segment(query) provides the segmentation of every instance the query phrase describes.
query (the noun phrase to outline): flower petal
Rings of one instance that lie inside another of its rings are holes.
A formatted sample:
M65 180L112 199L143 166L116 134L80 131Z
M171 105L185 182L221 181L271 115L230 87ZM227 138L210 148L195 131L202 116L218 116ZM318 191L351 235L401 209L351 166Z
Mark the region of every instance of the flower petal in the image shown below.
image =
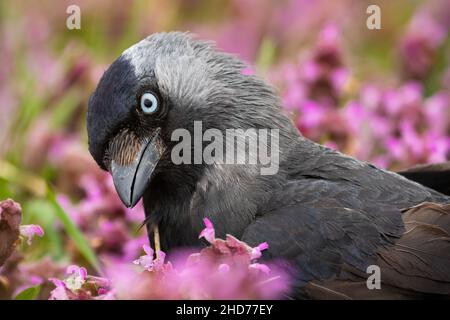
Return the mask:
M27 238L27 242L30 246L32 241L32 240L35 235L41 237L44 235L44 231L43 230L40 226L32 224L30 225L24 225L20 226L20 234L25 237Z

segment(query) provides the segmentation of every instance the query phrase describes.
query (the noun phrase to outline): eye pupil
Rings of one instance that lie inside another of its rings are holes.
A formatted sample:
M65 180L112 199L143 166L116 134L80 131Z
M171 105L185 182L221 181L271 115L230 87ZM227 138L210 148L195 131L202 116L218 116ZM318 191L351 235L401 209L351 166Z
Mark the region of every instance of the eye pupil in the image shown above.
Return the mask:
M153 103L150 99L146 99L144 102L144 105L149 108L150 107L154 104Z

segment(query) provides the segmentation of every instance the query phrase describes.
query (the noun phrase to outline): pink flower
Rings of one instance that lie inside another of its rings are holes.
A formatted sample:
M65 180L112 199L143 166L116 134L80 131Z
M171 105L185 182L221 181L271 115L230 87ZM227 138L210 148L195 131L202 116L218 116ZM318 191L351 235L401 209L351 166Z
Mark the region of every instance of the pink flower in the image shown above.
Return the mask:
M98 182L95 178L95 177L88 174L84 174L80 179L80 184L86 194L86 198L94 202L97 201L101 201L103 196L103 191L100 184Z
M428 151L428 162L435 163L442 162L446 161L446 157L450 149L450 138L446 137L440 137L432 133L430 133L425 136L425 143L428 148L427 153Z
M260 258L262 255L261 251L268 249L269 246L267 242L263 242L256 247L252 248L251 254L251 258L252 260Z
M349 128L352 132L352 133L357 134L364 122L367 116L367 112L366 112L361 104L355 101L350 101L345 107L342 111L347 123Z
M145 218L145 213L142 200L140 200L134 208L127 208L125 209L126 219L131 222L137 223L141 223Z
M361 104L370 110L374 110L378 107L382 97L382 93L380 89L376 86L371 84L367 84L362 88L360 92L360 96Z
M265 274L266 274L270 273L270 269L267 265L258 263L254 263L250 265L249 264L249 269L252 270L257 270Z
M48 280L52 282L56 287L64 287L64 288L66 287L64 282L63 281L56 278L49 278Z
M69 300L69 297L67 288L64 282L58 279L54 278L49 278L49 282L50 281L57 287L51 291L50 295L49 300Z
M123 248L122 261L127 262L132 261L138 257L142 247L149 242L148 241L147 235L144 234L140 236L141 237L131 239L124 244L122 248Z
M27 242L30 246L32 241L32 240L35 235L41 237L44 235L44 231L43 230L40 226L31 224L32 225L24 225L20 226L20 234L25 237L27 238Z
M68 275L66 279L62 280L54 278L48 278L55 286L50 295L50 300L81 300L94 299L105 300L114 298L114 292L110 288L110 281L107 279L88 275L86 269L75 265L71 265L65 270Z
M432 96L427 99L424 104L424 110L427 121L429 126L430 126L429 130L438 134L441 135L445 134L450 126L450 111L448 106L450 99L450 95L445 92L438 92Z
M206 228L202 230L199 236L199 239L203 237L206 240L210 243L213 243L215 239L215 231L212 223L208 218L204 218L203 221L206 227Z
M350 78L350 72L346 68L340 67L342 68L338 68L331 73L330 78L332 84L334 89L338 92L340 93L345 87L345 86Z
M299 123L302 127L309 128L313 128L319 126L323 119L325 115L325 111L323 107L315 102L310 100L306 100L302 105L301 110L302 114L299 119Z
M103 288L99 288L98 293L100 294L98 295L103 295L107 294L108 290L107 290Z
M230 269L230 266L228 264L224 263L222 264L220 264L218 268L219 272L222 273L228 273Z
M134 264L139 265L145 269L150 269L153 267L154 255L154 251L149 245L145 244L144 246L143 244L143 249L146 254L133 261Z
M70 265L72 266L67 267L66 272L69 276L65 281L66 287L71 290L76 290L80 289L85 282L87 277L87 271L84 267L80 267L75 265Z
M80 267L75 265L71 265L66 269L66 273L70 275L74 275L74 274L79 277L83 280L85 280L87 276L87 271L84 267Z
M339 33L340 31L337 25L333 24L329 23L331 24L328 24L320 31L318 43L320 47L327 48L332 48L334 49L337 45L339 38Z
M156 260L154 257L154 250L148 245L143 245L143 249L146 254L146 255L140 257L134 261L133 262L134 264L139 265L146 270L151 271L156 271L163 270L165 266L165 263L164 265L166 255L165 253L159 250L156 255Z
M206 227L202 232L201 237L205 237L212 244L197 253L193 253L185 251L173 253L172 258L173 265L165 262L165 254L159 251L155 260L154 255L154 250L147 245L142 246L146 254L133 262L143 267L144 271L139 271L125 264L111 264L107 266L106 273L111 280L113 290L120 299L263 299L278 298L288 290L288 278L285 270L280 268L275 264L269 266L255 261L261 256L261 252L269 247L265 241L254 248L227 233L226 240L215 238L213 225L209 219L205 217L204 222Z
M447 31L445 27L437 22L432 16L425 12L418 12L412 20L410 24L409 29L403 38L400 45L400 49L405 70L410 77L417 78L421 78L427 75L430 70L433 63L433 54L442 44L446 37Z
M317 79L320 75L320 66L316 62L312 60L308 60L303 64L302 71L301 71L303 76L306 81L311 82L316 81Z
M296 84L288 87L283 97L283 104L288 110L292 110L297 111L305 99L305 86L301 84Z
M400 140L392 137L389 137L385 142L386 147L394 159L401 159L405 157L406 156L406 152L405 147L401 142Z

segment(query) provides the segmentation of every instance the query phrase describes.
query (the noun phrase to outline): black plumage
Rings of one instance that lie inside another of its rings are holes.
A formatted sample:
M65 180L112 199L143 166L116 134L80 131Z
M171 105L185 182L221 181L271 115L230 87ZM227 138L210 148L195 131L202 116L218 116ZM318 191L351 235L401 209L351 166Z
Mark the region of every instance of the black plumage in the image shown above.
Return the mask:
M398 173L407 178L414 181L438 191L446 195L450 195L450 162L443 162L445 163L431 164L419 165L414 167L399 171Z
M281 112L280 102L273 89L257 77L242 74L243 64L233 56L217 51L211 43L192 39L190 35L182 33L160 33L149 37L125 51L105 73L90 100L88 116L89 149L94 158L102 168L111 171L117 188L125 204L130 206L143 196L147 225L159 224L162 249L167 250L181 246L202 245L197 236L202 227L202 218L207 216L214 222L218 236L232 234L252 245L267 241L270 247L264 258L282 258L293 264L294 286L290 298L415 298L430 295L448 296L450 292L450 209L448 196L400 176L319 145L301 136L286 115ZM266 176L259 174L260 163L237 165L199 163L174 165L169 154L175 143L169 138L175 129L183 128L193 132L193 121L202 121L204 129L213 128L224 131L228 128L279 128L279 170L276 175ZM366 286L366 267L373 264L381 266L382 290L369 290ZM150 116L141 112L139 102L144 92L153 92L161 107ZM130 148L124 140L137 142L135 160L125 161L129 155L119 155ZM142 167L151 162L152 167L143 178Z

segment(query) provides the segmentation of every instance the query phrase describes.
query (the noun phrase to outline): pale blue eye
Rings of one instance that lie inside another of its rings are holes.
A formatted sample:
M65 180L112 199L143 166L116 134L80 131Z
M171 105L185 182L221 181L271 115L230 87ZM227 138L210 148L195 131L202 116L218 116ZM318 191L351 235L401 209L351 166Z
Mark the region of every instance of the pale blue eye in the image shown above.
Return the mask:
M142 111L146 114L151 114L157 111L158 109L158 100L154 94L146 92L148 93L144 93L141 97L140 106Z

